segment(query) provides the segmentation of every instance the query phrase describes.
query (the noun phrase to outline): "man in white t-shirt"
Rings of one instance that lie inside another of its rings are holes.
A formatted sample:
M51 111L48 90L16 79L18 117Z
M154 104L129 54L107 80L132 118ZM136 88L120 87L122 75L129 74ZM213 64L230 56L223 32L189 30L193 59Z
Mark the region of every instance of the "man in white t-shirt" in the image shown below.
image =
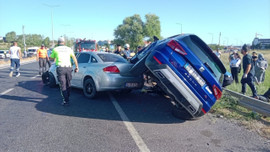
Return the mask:
M11 65L10 72L9 76L12 77L13 75L13 71L15 67L16 64L16 70L15 68L16 73L16 77L19 77L20 75L19 69L20 67L21 51L21 48L17 46L17 42L13 42L13 46L12 47L11 46L9 50Z

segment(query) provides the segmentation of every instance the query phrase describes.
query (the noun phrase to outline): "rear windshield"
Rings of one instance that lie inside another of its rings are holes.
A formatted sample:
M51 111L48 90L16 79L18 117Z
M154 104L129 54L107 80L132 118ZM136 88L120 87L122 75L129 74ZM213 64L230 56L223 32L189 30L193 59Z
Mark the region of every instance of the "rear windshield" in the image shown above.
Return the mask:
M118 55L112 54L97 54L103 62L116 62L127 63L127 61L122 57Z
M189 38L191 37L187 37L183 39L183 40L192 51L204 64L212 73L220 83L221 82L223 81L223 76L221 68L215 61L216 61L216 57L215 54L211 53L208 53L212 51L206 50L207 48L201 46L206 44L201 44L200 45L201 41L197 39L199 38L194 37L194 39Z

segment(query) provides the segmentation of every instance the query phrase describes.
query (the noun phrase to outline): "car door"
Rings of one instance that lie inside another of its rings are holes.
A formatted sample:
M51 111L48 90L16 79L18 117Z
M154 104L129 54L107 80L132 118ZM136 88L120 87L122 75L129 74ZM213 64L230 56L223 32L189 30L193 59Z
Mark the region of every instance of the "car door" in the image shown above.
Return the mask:
M79 70L79 72L75 73L73 70L72 77L71 85L75 87L82 88L83 82L84 74L87 69L87 67L89 63L91 55L88 53L80 53L77 58ZM73 69L75 68L74 66Z

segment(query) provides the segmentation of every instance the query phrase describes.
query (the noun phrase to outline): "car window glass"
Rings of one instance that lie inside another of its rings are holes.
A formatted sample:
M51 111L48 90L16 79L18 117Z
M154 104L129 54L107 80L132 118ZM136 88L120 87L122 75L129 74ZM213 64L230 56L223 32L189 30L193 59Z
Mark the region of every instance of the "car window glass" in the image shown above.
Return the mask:
M97 54L103 62L116 62L127 63L127 61L122 57L118 55L112 54Z
M78 63L88 63L90 58L90 54L82 53L78 56Z
M97 59L96 58L92 56L91 59L91 63L97 63Z
M220 79L222 75L221 71L219 67L214 61L213 56L212 56L206 51L201 47L194 42L188 37L186 38L183 39L183 40L192 51L204 64L209 70L213 72L214 76L218 79L216 80L220 80Z

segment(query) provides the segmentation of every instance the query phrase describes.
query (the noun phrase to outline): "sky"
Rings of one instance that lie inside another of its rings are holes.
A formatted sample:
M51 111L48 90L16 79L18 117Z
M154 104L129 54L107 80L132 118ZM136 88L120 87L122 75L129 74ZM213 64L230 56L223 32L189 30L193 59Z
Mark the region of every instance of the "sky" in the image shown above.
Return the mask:
M67 35L68 37L92 39L97 40L114 40L114 31L118 25L122 24L124 19L135 14L139 14L144 22L145 20L145 15L150 13L158 16L161 24L161 36L165 38L181 33L182 26L182 33L189 33L197 35L208 44L218 44L220 32L220 45L236 45L251 44L257 32L259 38L270 38L270 0L178 0L132 0L68 0L0 0L0 36L4 37L8 32L15 31L17 35L21 35L23 24L25 34L39 34L52 39L52 23L51 17L53 17L54 40L63 35Z

